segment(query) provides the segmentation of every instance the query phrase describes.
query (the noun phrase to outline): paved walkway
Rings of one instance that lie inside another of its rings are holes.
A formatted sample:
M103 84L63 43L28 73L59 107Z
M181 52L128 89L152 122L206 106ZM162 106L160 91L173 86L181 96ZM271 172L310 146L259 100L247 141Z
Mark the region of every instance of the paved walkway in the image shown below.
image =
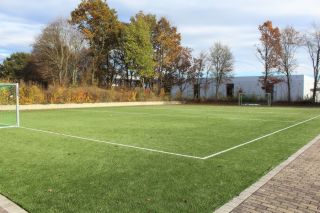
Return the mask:
M274 170L272 171L251 187L247 189L244 193L227 204L218 210L217 212L251 213L263 212L274 213L302 212L307 213L320 213L320 138L318 137L303 148L289 159Z
M0 213L27 213L27 211L26 211L8 199L0 194Z
M0 213L7 213L7 211L1 207L0 208Z
M40 110L59 109L73 109L90 108L111 107L119 107L140 106L152 106L173 105L179 105L183 103L184 102L174 101L148 101L144 102L118 102L98 103L92 103L72 104L38 104L24 105L20 105L20 110ZM0 111L3 110L11 110L13 106L5 105L0 105Z

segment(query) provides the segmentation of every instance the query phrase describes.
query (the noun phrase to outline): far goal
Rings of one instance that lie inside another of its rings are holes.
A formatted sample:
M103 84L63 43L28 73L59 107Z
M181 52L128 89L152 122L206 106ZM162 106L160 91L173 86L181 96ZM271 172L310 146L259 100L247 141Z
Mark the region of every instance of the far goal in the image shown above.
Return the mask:
M271 93L266 93L263 95L248 94L244 93L240 93L239 96L239 105L242 106L271 106L272 104L272 100Z
M17 84L4 83L0 83L0 128L19 127L20 125L19 101L19 85Z

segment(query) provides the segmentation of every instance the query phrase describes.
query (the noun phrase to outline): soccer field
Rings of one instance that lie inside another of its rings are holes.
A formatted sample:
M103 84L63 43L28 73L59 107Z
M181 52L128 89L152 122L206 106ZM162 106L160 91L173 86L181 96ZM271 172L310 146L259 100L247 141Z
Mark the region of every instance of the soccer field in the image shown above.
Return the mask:
M0 129L0 192L31 212L211 212L241 192L320 133L320 108L236 107L189 105L173 106L123 107L34 111L21 111L21 128Z

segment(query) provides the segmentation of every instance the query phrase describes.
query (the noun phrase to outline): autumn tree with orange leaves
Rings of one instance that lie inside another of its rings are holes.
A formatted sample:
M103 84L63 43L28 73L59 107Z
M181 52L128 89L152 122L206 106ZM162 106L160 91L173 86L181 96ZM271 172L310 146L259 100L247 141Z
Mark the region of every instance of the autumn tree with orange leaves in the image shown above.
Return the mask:
M176 60L181 52L182 47L181 44L181 36L178 32L176 27L171 26L171 24L166 18L162 17L157 23L155 27L154 37L154 41L155 59L157 64L156 67L156 71L158 79L159 88L163 88L166 92L170 92L172 86L174 85L172 80L174 76L175 68L175 64Z
M194 70L192 66L193 64L192 50L189 48L182 48L176 60L175 65L175 69L176 71L173 77L174 84L178 86L180 94L184 92L187 87L188 83L191 83L194 74Z
M71 23L77 26L78 28L83 34L88 42L89 42L92 59L93 68L91 72L91 84L101 84L103 79L106 79L107 86L110 87L113 81L116 76L115 63L114 64L117 54L114 50L118 48L123 31L123 25L118 19L116 11L114 9L110 9L106 2L102 0L83 0L71 14Z
M281 38L281 34L279 28L273 26L272 21L267 21L258 27L261 34L260 43L257 47L257 53L258 58L263 65L264 66L263 75L260 79L260 83L262 84L262 89L264 89L266 93L273 93L273 86L281 81L281 80L274 76L274 72L275 73L279 67L279 59L282 51L280 42Z

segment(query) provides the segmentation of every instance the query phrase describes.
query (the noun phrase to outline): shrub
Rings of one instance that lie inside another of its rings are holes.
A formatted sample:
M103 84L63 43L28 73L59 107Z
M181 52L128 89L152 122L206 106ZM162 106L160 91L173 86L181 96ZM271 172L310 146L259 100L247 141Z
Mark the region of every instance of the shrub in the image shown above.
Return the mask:
M35 85L28 86L24 84L20 84L19 95L21 105L22 104L42 104L46 103L46 99L45 92L39 87Z
M117 88L105 89L94 86L72 87L50 86L46 89L36 85L29 85L22 83L24 84L20 84L20 104L54 104L77 103L87 103L110 102L127 102L142 101L146 101L169 100L168 96L165 95L164 90L161 90L160 94L158 97L155 92L150 89L138 88L131 89ZM2 95L0 98L6 96Z

